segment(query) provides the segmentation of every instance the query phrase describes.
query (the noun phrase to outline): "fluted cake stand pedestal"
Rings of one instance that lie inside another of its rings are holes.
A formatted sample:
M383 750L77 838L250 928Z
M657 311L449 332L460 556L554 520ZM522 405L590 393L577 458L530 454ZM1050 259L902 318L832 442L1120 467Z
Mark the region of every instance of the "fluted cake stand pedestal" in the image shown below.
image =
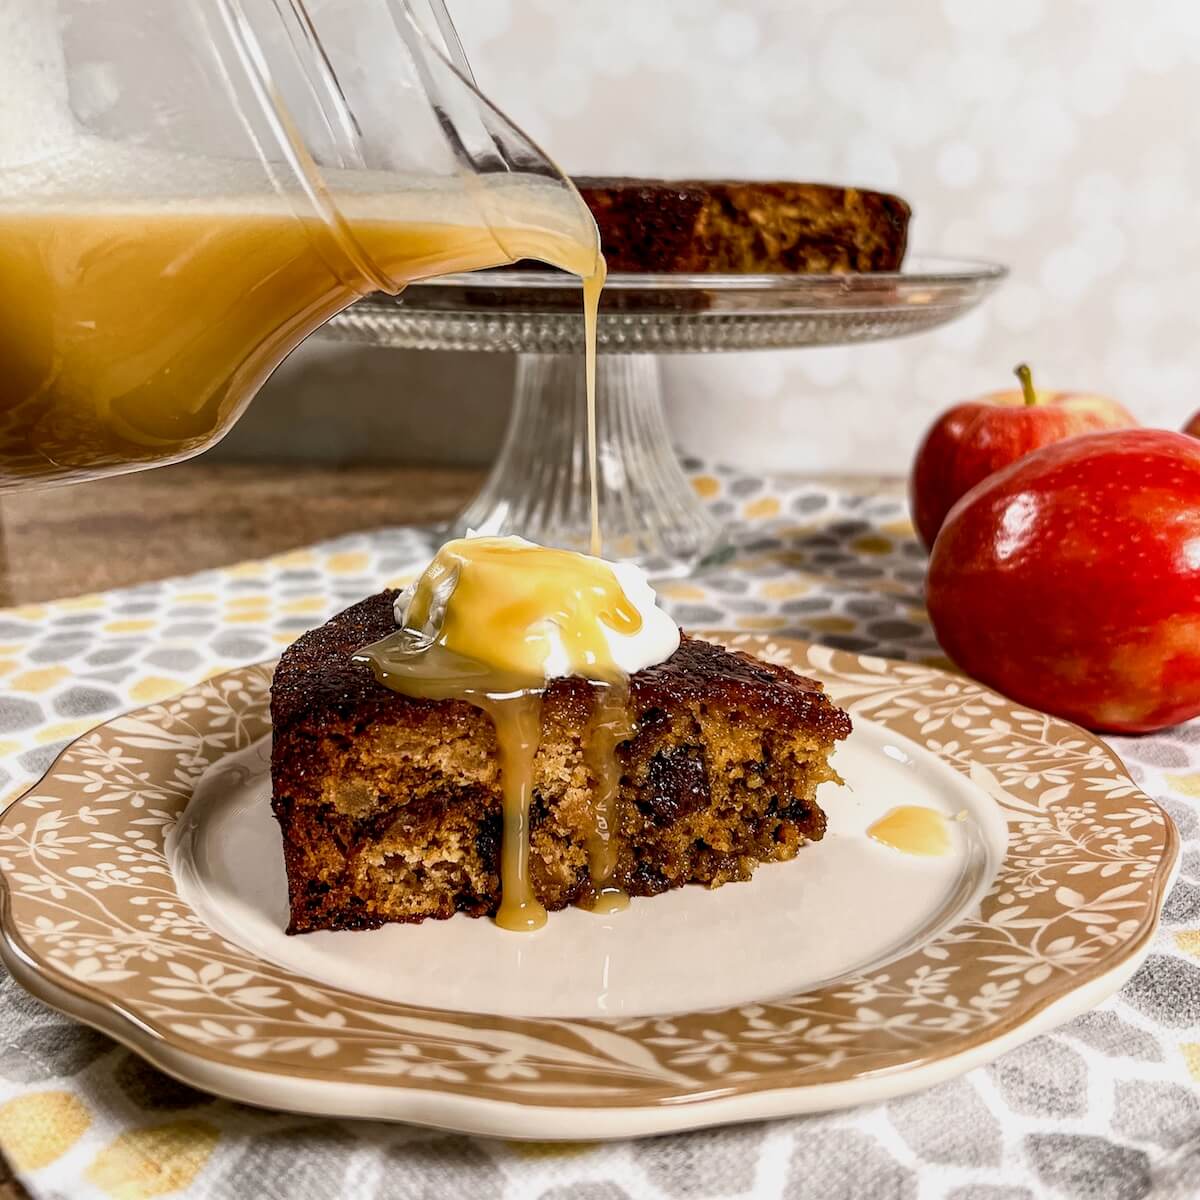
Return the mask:
M606 556L637 561L654 576L680 575L723 556L722 528L700 502L678 466L664 416L659 354L833 346L888 339L933 329L970 311L1005 277L1006 268L986 262L914 257L902 273L825 276L611 276L603 294L598 325L597 422L599 504ZM586 550L590 523L580 286L558 272L505 270L453 276L412 285L398 297L372 296L353 305L326 325L325 336L398 348L517 353L518 358L513 409L503 445L484 487L457 519L450 532L518 533L541 543Z

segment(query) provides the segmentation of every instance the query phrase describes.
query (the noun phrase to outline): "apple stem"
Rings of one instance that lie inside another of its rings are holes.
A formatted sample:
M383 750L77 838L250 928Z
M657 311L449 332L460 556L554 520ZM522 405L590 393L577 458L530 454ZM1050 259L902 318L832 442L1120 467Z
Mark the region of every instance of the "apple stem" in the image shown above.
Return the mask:
M1025 406L1035 406L1038 402L1038 396L1033 384L1031 370L1027 364L1022 363L1015 368L1014 372L1020 382L1024 397Z

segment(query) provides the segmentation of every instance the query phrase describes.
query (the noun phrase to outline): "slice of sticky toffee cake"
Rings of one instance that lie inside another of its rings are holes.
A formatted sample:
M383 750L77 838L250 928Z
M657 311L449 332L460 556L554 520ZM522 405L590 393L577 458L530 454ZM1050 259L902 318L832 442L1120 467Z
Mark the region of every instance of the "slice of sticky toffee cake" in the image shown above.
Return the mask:
M394 631L393 592L381 592L346 610L297 642L283 654L272 685L273 810L281 826L291 905L290 932L374 927L387 922L496 913L501 897L502 796L495 729L487 712L465 701L414 699L381 685L355 652ZM850 733L850 720L814 682L779 667L686 635L670 659L630 676L626 706L630 736L615 748L619 771L614 879L629 895L654 895L693 881L713 886L750 877L758 863L786 860L824 833L826 819L815 798L819 784L837 777L828 760L836 742ZM570 676L546 683L529 818L529 878L535 895L549 910L593 901L587 842L596 825L591 803L595 782L587 749L600 687Z

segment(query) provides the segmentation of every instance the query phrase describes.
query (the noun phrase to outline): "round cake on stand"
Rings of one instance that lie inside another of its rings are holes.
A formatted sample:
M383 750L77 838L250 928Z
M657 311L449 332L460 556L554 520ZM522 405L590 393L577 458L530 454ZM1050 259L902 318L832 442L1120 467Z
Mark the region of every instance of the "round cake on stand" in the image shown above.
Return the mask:
M611 275L602 298L598 324L597 425L600 517L607 557L635 560L654 576L682 574L721 557L726 548L721 528L688 485L674 453L663 410L658 355L843 345L888 339L933 329L970 311L1006 276L1006 268L987 262L916 256L900 272L832 275ZM451 533L520 534L543 544L587 549L589 521L581 299L578 281L555 271L506 270L448 277L412 285L398 297L372 296L355 304L328 323L326 336L406 349L507 352L519 355L512 413L502 448L485 485L452 526Z

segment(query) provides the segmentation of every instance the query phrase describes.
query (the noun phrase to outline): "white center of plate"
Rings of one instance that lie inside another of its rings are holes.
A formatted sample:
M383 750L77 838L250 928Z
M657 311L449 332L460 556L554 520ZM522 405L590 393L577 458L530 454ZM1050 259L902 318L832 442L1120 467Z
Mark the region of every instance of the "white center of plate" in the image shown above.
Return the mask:
M533 933L507 933L488 919L463 917L356 932L323 932L287 937L287 889L278 827L270 811L269 742L262 742L217 764L204 777L166 847L181 897L221 936L301 976L389 1002L502 1015L559 1017L640 1016L761 1001L807 990L906 953L976 906L1003 858L1007 830L993 800L924 749L858 716L854 732L834 760L847 786L824 785L818 797L830 820L824 840L803 848L792 863L761 865L752 881L710 890L693 885L651 898L635 898L627 910L604 918L575 908L552 914L545 928ZM896 805L935 807L950 818L951 853L935 858L916 857L880 845L865 835L870 823Z

